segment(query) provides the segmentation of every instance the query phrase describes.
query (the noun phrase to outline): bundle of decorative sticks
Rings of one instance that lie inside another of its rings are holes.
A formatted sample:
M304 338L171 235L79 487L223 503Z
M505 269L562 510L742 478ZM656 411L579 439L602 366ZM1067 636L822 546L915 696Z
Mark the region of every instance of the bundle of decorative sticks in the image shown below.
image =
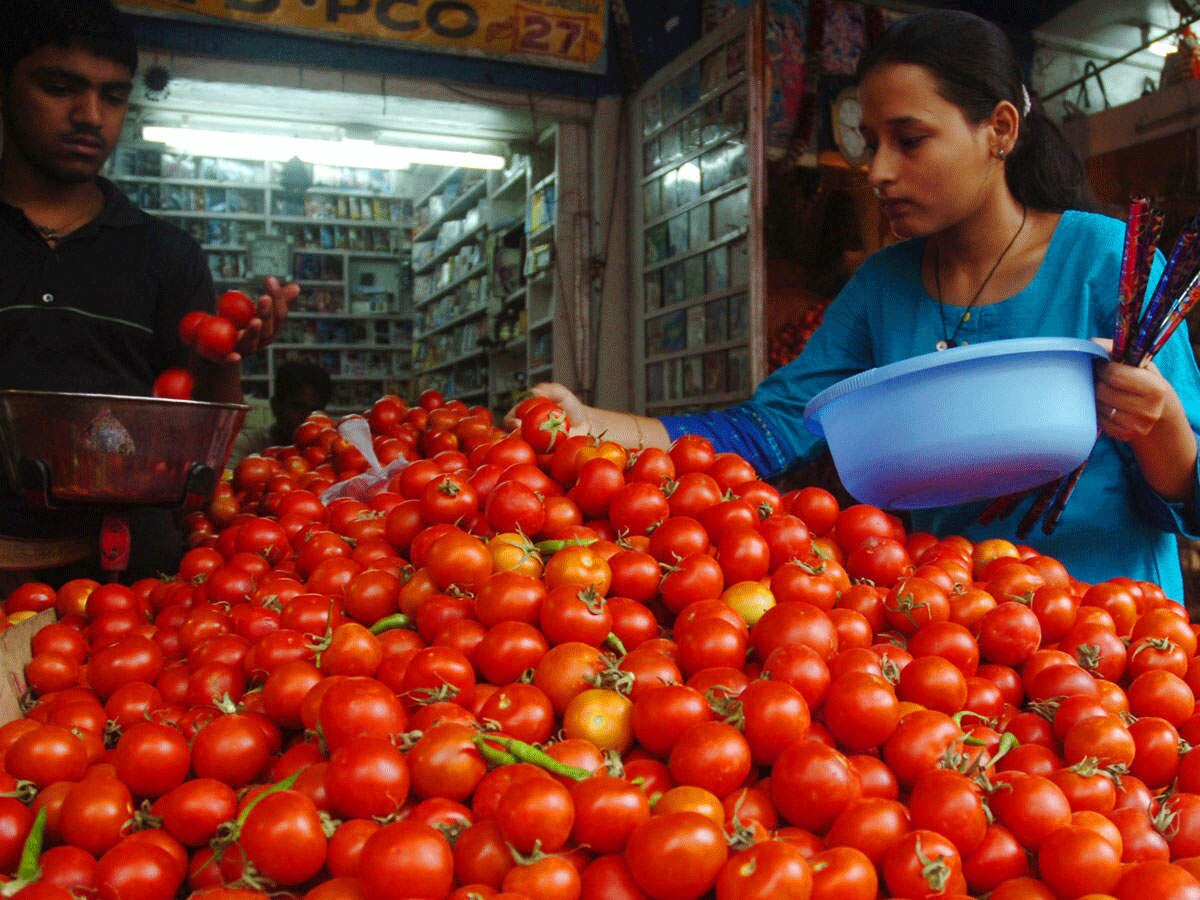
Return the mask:
M1118 311L1110 359L1134 366L1145 365L1162 348L1200 300L1200 215L1196 216L1183 230L1149 300L1144 302L1154 256L1163 225L1163 212L1152 207L1148 198L1136 195L1130 202L1120 274ZM977 519L983 525L1008 516L1032 493L1036 498L1016 529L1017 538L1025 539L1040 518L1044 535L1053 533L1086 465L1086 459L1076 470L1041 487L1004 496L989 504Z

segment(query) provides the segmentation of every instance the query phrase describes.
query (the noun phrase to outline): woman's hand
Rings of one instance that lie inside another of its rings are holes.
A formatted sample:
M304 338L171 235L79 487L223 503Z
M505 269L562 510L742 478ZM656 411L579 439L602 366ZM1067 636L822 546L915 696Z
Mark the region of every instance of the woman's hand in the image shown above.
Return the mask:
M1188 422L1181 401L1171 385L1149 359L1140 368L1113 361L1103 363L1098 367L1096 379L1096 396L1098 423L1102 431L1117 440L1133 443L1146 438L1161 425L1177 426ZM1096 342L1111 352L1112 341L1096 339Z
M1160 496L1175 502L1192 498L1196 482L1197 442L1182 402L1172 386L1150 361L1136 367L1113 361L1098 365L1096 377L1096 396L1099 426L1104 433L1115 439L1127 442L1133 451L1140 469L1147 482ZM1097 340L1099 344L1111 352L1111 341Z
M531 393L536 396L545 397L555 402L564 410L571 425L570 434L588 434L593 410L582 402L569 388L557 383L540 383L533 386ZM519 420L513 414L515 406L505 414L504 427L511 429L519 425Z

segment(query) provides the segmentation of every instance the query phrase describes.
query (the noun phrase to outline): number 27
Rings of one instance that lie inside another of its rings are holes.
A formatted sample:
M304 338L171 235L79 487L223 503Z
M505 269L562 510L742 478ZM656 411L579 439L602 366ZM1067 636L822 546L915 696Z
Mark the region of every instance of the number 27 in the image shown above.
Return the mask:
M566 56L570 55L571 49L583 35L583 26L581 22L563 19L553 19L549 17L535 14L527 17L525 21L525 29L520 41L520 49L528 51ZM565 33L560 47L556 51L547 39L555 27Z

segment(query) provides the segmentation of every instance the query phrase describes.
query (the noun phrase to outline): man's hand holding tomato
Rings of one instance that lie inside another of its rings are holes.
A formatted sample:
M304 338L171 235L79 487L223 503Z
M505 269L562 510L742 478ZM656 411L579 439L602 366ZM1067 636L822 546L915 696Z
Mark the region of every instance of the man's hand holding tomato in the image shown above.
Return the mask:
M191 312L180 322L180 337L192 350L192 360L188 365L196 376L195 398L220 402L242 402L240 363L243 357L261 351L273 341L287 315L289 304L298 296L300 289L296 283L283 284L274 276L266 278L264 292L255 302L239 292L228 292L219 300L217 316Z
M239 292L229 292L219 300L218 315L234 323L235 331L232 347L225 336L206 332L202 323L196 334L196 350L200 357L214 364L239 364L242 358L266 348L273 340L286 317L290 303L298 296L300 289L296 283L283 284L273 276L266 279L264 293L247 309L242 309L237 301L248 299Z
M257 352L268 346L274 339L286 318L290 303L295 300L300 291L299 285L294 283L283 284L273 275L265 280L265 292L258 297L256 314L239 338L238 351L242 356Z

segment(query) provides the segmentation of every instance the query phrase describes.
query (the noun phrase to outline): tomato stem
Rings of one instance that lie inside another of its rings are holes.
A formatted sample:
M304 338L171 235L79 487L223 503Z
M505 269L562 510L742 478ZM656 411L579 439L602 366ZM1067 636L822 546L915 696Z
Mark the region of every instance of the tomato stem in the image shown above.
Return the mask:
M25 780L19 780L14 791L0 793L0 797L8 797L16 799L27 805L31 804L38 795L38 789L35 783Z
M1005 732L1001 735L995 756L986 762L986 767L990 768L994 768L998 762L1015 749L1021 745L1016 736L1009 732Z
M609 645L622 658L627 655L627 650L618 635L611 631L605 639L605 643Z
M924 855L919 835L916 838L915 854L922 866L921 875L929 886L932 891L939 893L944 890L951 874L951 870L945 862L945 857L939 855L935 860Z
M373 624L369 629L371 633L377 635L390 630L401 629L415 630L415 624L410 617L402 613L396 613L380 620Z
M506 846L510 854L516 865L521 866L526 866L531 865L543 859L547 858L547 854L541 850L541 840L536 840L530 854L523 854L514 847L510 842L506 842Z
M335 819L326 811L320 809L319 814L322 830L325 835L326 839L331 839L342 823L342 820Z
M291 789L304 770L299 770L284 779L272 785L249 802L234 822L239 833L247 818L254 808L268 796L278 792Z

